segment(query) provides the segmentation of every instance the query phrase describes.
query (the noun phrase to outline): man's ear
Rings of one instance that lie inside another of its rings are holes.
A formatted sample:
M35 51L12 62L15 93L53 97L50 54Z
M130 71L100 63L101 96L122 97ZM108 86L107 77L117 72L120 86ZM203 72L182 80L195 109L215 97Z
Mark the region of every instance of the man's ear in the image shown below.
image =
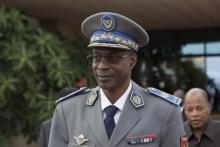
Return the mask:
M137 62L138 58L137 59L137 54L135 52L133 55L132 53L131 60L131 68L133 69L135 66Z

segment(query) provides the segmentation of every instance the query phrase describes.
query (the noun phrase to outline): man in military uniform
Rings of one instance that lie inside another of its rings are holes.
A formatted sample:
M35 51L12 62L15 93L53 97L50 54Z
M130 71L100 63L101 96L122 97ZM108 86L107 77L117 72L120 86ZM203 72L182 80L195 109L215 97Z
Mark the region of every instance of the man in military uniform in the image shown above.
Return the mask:
M216 147L220 146L220 142L219 138L220 134L220 123L219 121L215 121L210 118L211 106L209 102L209 99L206 92L202 89L198 88L191 88L187 93L184 100L185 112L187 118L187 122L184 125L189 144L189 147Z
M107 12L101 12L93 15L85 19L81 26L83 34L91 40L88 46L91 52L88 58L91 62L94 76L98 84L97 88L91 89L83 88L70 96L60 99L53 117L51 135L49 143L49 147L72 147L76 146L93 147L126 147L130 146L167 147L180 147L181 139L185 136L179 106L181 100L177 97L173 96L154 88L150 88L144 89L131 80L131 73L137 61L137 53L139 48L145 46L149 40L148 35L142 27L130 19L119 14Z
M52 120L50 117L50 119L43 121L41 125L40 132L38 140L38 147L48 147L49 140L51 127ZM63 88L58 94L57 99L58 99L72 93L73 92L77 90L77 88L71 87L65 87L67 88Z

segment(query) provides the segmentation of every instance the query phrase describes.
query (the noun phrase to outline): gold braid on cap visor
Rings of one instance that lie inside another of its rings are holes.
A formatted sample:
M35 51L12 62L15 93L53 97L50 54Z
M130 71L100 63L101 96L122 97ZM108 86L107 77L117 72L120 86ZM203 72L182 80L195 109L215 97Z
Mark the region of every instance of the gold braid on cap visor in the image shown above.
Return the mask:
M112 47L118 47L127 49L131 49L135 51L138 51L138 44L133 40L129 38L132 38L128 35L123 33L117 32L110 32L98 31L94 33L93 34L90 41L89 47L96 46L105 46L109 45L110 48L112 44Z

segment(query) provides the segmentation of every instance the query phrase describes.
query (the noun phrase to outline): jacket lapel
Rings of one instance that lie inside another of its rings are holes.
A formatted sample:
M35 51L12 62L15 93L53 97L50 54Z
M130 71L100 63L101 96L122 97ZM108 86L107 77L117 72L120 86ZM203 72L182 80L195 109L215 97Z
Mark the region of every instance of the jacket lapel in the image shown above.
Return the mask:
M95 103L91 106L87 106L85 114L86 112L88 120L88 121L92 129L92 130L100 142L103 146L107 146L107 145L109 141L107 134L105 130L105 126L104 125L102 113L101 106L101 100L102 99L98 98L99 97L101 96L99 94Z
M114 146L120 142L125 136L138 122L141 118L139 113L138 111L130 101L130 97L131 93L130 93L128 98L127 99L121 114L118 122L113 132L109 142L108 146ZM132 83L132 90L135 91L139 92L140 90L136 84L134 83Z

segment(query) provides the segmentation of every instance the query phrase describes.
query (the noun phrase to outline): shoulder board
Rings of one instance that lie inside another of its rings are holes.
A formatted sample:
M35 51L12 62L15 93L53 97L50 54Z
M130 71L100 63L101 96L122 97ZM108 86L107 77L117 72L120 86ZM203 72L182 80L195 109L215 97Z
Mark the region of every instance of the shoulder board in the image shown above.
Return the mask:
M81 87L80 89L73 92L63 97L59 98L56 102L56 104L63 101L73 97L81 94L87 93L91 90L89 88L85 87Z
M155 96L163 99L169 102L178 106L179 104L180 106L181 100L181 99L177 97L167 93L155 88L148 88L144 90L145 92L146 93L151 94Z

